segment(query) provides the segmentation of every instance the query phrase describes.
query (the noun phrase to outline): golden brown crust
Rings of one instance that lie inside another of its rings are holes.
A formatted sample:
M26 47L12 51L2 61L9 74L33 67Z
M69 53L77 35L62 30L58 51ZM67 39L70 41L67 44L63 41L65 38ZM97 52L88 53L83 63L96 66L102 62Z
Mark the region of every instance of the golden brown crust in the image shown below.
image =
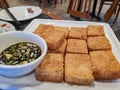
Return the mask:
M66 39L68 37L69 29L68 27L55 26L54 29L55 30L61 31L64 32L65 36Z
M49 49L57 49L61 44L64 40L64 33L61 31L56 31L54 30L50 33L52 34L49 34L45 37L44 38L46 41Z
M34 32L36 34L43 37L47 43L49 50L46 56L42 62L35 70L35 75L37 80L43 81L58 82L62 82L65 75L65 80L67 82L75 84L89 84L93 83L95 77L95 80L104 80L119 79L120 77L120 65L110 50L111 50L111 46L109 41L104 35L104 29L102 25L89 25L87 29L87 31L82 29L86 29L84 28L72 28L69 32L69 28L67 27L62 27L58 26L48 25L41 24ZM64 61L63 58L65 54L65 68L63 65ZM89 59L88 51L88 47L90 51L90 57ZM68 43L67 41L65 38L68 38ZM92 72L93 71L94 76L93 78ZM64 68L65 70L65 74L64 73ZM69 37L68 34L68 32L69 33ZM87 36L88 34L88 38ZM86 41L87 39L87 43Z
M74 39L68 39L67 50L66 52L69 53L78 53L83 54L88 53L87 45L86 40Z
M34 33L44 38L46 36L49 34L51 33L49 32L55 28L53 27L55 26L51 25L40 24L37 28L33 33Z
M52 25L48 25L40 24L37 29L32 33L34 33L44 38L47 44L49 49L57 49L60 45L64 39L65 35L64 37L64 32L56 30L54 30L54 26Z
M62 54L48 53L47 54L42 62L35 70L35 75L37 80L43 81L58 82L62 82L63 80L63 71L64 73L63 64L63 55Z
M104 27L101 25L88 25L87 34L89 36L98 36L105 35L104 32Z
M77 84L84 84L84 85L88 84L92 84L94 80L92 73L91 64L90 65L89 55L87 54L66 54L65 57L65 81L70 83Z
M65 38L64 40L60 46L56 49L54 50L50 50L49 48L48 52L55 53L60 53L64 54L66 49L67 44L67 40Z
M111 50L111 46L109 40L104 36L97 36L95 37L88 37L87 41L89 50L94 50L92 51L97 50Z
M110 50L108 51L94 51L90 52L90 56L91 60L92 68L94 76L95 79L98 80L104 80L119 79L120 77L120 65L117 61L112 52Z
M87 31L86 33L87 29L88 28L81 28L75 27L77 28L74 27L73 26L70 30L68 37L68 38L77 39L87 39Z

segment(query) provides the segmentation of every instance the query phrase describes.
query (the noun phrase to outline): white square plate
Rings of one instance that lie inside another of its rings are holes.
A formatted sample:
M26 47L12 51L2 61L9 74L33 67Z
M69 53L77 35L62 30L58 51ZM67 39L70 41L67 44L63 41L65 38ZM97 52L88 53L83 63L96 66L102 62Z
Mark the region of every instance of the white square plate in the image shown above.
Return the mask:
M112 80L106 81L94 81L94 84L92 85L87 86L79 85L71 85L67 83L63 82L64 83L58 83L42 82L38 81L35 79L34 72L31 73L25 76L12 78L1 76L0 77L0 88L3 89L8 89L12 88L11 90L17 89L18 90L120 90L120 78L119 80L115 80L111 81ZM36 19L34 20L26 27L24 31L31 32L32 32L37 28L39 24L43 23L44 24L49 24L58 26L71 27L87 27L89 25L103 25L104 27L106 37L108 38L112 46L112 50L115 56L120 63L120 54L119 56L120 50L120 44L114 33L108 24L104 23L91 22L81 21L72 21L56 20L52 20L40 19Z

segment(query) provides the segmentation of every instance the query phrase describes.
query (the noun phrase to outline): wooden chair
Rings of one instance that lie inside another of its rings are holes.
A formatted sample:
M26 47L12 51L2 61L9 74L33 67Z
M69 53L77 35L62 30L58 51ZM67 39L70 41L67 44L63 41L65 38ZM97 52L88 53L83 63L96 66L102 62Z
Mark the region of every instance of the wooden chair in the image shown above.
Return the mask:
M56 5L58 1L59 0L52 0L54 4L55 8L56 6ZM61 5L63 2L63 0L61 0ZM67 0L65 0L65 1L66 1Z
M90 17L90 12L91 8L92 0L70 0L69 5L67 10L67 14L68 13L73 16L76 17L89 19Z
M105 0L101 0L99 9L97 17L98 15L98 18L100 14L103 7L103 5L111 5L110 12L109 10L105 13L107 14L109 12L110 15L108 16L112 16L111 13L112 15L115 11L116 12L116 9L117 11L117 15L116 13L115 21L117 20L119 14L120 8L120 3L119 2L120 0ZM117 6L119 6L118 11L117 8ZM105 19L105 21L109 21L107 20ZM108 18L107 16L105 17ZM117 3L115 2L117 1ZM111 9L112 9L112 10L111 11Z
M104 17L104 21L107 22L109 21L112 15L115 11L118 5L119 5L119 6L115 20L117 20L118 14L119 16L120 9L120 5L119 4L120 0L114 0L112 4L108 10L105 14Z
M54 4L54 5L56 8L57 0L47 0L49 4L50 2ZM44 7L45 0L39 0L41 4L42 3ZM61 5L63 2L63 0L61 0ZM66 1L67 0L65 0L65 1Z
M7 5L5 6L9 8L10 7L7 1L5 0L0 0L0 9L1 7L2 9L3 5Z

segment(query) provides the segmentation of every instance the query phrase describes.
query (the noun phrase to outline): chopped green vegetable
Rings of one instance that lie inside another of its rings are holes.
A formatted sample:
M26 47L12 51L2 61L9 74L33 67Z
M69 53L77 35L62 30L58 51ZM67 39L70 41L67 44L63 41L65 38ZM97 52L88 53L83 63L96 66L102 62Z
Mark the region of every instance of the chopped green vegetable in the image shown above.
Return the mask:
M38 58L41 54L41 50L39 46L35 44L28 42L20 42L22 43L18 43L9 47L2 52L0 54L0 64L6 65L4 64L9 65L19 65L29 63L33 61Z

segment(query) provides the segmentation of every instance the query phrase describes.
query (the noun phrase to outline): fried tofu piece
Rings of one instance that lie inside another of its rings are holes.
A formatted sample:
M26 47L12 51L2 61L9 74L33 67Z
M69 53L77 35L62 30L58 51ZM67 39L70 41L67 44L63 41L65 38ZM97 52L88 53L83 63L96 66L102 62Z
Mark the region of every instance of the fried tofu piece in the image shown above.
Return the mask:
M40 24L37 29L36 29L34 33L44 38L47 44L49 49L57 49L61 44L64 39L65 35L64 37L64 32L56 30L54 30L54 26L52 25L48 25Z
M44 37L48 35L48 33L49 33L55 28L53 27L55 26L51 25L40 24L37 28L33 33L34 33L44 38Z
M66 52L69 53L77 53L84 54L88 53L87 45L86 40L74 39L68 39L67 49Z
M105 35L104 31L104 27L101 25L88 25L87 31L87 35L90 36L98 36Z
M93 73L95 79L98 80L106 80L119 79L120 77L120 65L113 54L110 50L106 51L91 51L90 54L91 61Z
M77 39L87 39L87 31L86 33L87 29L88 28L78 28L72 27L70 30L68 37L68 38Z
M111 46L109 40L104 36L98 36L94 37L88 37L87 41L89 50L94 50L92 51L97 50L110 50L111 48Z
M87 54L66 54L65 57L65 81L70 83L77 84L84 84L82 85L92 84L94 80L94 78L92 74L92 70L90 62L89 55Z
M41 33L45 31L43 31L44 29L44 25L42 24L40 24L35 31L32 32L35 33Z
M68 36L69 30L69 28L67 27L56 26L55 25L54 30L58 30L64 32L65 34L65 38L69 37Z
M61 54L51 53L47 53L47 54L44 59L41 63L35 70L35 76L37 80L43 81L58 82L62 82L63 80L64 69L63 68L63 55Z
M51 32L51 33L44 37L44 38L47 43L49 49L53 49L54 50L58 48L64 40L64 32L55 30L54 30L52 31Z
M55 53L60 53L64 54L66 49L67 44L67 40L65 38L64 40L60 46L56 49L54 50L50 50L49 48L48 52Z

